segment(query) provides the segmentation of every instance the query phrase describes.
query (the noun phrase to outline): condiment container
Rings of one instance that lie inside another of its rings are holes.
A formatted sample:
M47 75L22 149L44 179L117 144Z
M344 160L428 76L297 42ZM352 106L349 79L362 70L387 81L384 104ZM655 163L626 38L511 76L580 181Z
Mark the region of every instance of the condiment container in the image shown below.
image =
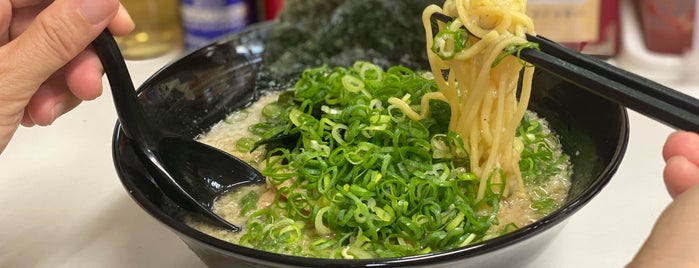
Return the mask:
M257 17L258 21L272 20L276 17L283 7L284 0L257 0L256 5L258 12Z
M653 52L669 54L681 54L686 50L691 49L691 44L693 27L695 16L695 0L636 0L637 7L640 17L644 43L648 49Z
M244 0L180 0L180 13L184 37L185 48L188 50L196 49L215 40L224 35L240 30L249 24L252 21L251 16L255 15L252 11L252 2Z
M536 32L550 39L563 44L573 49L581 50L585 53L605 57L612 57L618 53L620 45L620 0L528 0L527 5L527 14L534 20Z
M135 24L135 28L133 32L125 36L115 38L121 50L124 57L129 60L140 60L153 58L161 56L182 46L182 35L178 12L178 0L120 0L129 13Z

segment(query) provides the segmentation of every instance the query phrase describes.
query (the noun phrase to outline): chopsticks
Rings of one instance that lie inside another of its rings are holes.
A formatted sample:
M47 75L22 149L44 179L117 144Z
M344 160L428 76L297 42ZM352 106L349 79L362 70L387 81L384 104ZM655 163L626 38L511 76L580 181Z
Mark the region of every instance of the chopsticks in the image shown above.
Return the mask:
M530 49L523 50L520 55L522 59L559 77L564 80L647 116L675 128L699 132L699 101L692 97L627 71L620 69L600 60L569 49L542 37L528 35L526 40L540 44L541 51Z
M699 100L692 97L635 74L616 67L601 60L569 49L557 43L540 36L527 35L527 40L539 44L539 49L524 49L519 53L520 58L566 81L656 120L677 129L699 132ZM434 28L437 21L447 22L454 19L444 14L436 13L431 17Z

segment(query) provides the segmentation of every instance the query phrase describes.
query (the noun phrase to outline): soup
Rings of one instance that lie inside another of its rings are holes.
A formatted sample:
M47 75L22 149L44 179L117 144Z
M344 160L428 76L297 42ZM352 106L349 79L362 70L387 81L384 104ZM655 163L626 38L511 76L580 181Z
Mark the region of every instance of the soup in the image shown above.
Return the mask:
M564 201L569 185L571 167L556 135L549 130L546 121L532 112L527 112L516 131L516 143L521 151L520 167L525 188L509 193L504 192L506 181L488 183L485 197L478 199L479 180L471 171L462 141L448 129L450 109L438 101L430 101L430 112L427 118L417 121L411 120L388 100L395 96L407 103L420 103L422 96L438 90L430 74L416 73L398 66L385 71L370 63L357 62L352 68L309 68L301 77L294 88L279 92L267 92L246 110L235 112L198 140L222 149L251 163L269 177L267 184L259 187L236 189L217 200L214 211L231 222L242 225L241 233L234 233L193 221L188 222L200 231L236 244L284 254L328 258L370 258L412 255L455 248L489 239L514 230L539 219L557 208ZM285 124L306 128L288 148L263 146L251 151L259 141L271 140L288 130L274 128ZM294 152L316 152L316 156L292 156ZM339 85L348 91L334 92L331 85ZM355 143L352 149L342 147ZM419 105L410 105L414 109L420 110Z

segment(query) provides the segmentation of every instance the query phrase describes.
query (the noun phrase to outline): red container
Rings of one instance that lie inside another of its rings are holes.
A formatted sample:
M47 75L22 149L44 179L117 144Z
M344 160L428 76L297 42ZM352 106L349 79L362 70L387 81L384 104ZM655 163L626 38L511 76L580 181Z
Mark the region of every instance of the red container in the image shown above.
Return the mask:
M602 0L600 4L599 27L598 38L589 42L585 42L583 46L582 52L602 57L612 57L617 54L621 45L620 0Z
M672 54L680 54L691 48L693 27L695 16L695 0L637 0L637 7L639 12L645 45L651 51L659 53Z
M607 57L612 57L617 54L620 44L620 15L619 10L620 0L570 0L566 1L556 0L529 0L527 4L527 13L534 21L537 33L563 44L572 49L580 50L584 53Z
M262 21L269 20L276 18L276 17L283 7L283 0L257 0L256 2L258 10L258 21Z

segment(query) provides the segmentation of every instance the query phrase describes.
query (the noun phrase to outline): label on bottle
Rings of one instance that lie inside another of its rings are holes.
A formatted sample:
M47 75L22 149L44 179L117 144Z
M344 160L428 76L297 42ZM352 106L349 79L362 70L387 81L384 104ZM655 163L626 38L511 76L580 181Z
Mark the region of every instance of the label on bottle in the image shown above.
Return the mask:
M600 4L602 0L529 0L527 3L527 15L533 19L537 34L541 35L558 42L571 43L576 43L587 42L597 40L599 32Z
M185 48L189 50L201 47L227 34L240 30L249 24L250 8L246 0L181 0L180 7L180 12L184 34Z

